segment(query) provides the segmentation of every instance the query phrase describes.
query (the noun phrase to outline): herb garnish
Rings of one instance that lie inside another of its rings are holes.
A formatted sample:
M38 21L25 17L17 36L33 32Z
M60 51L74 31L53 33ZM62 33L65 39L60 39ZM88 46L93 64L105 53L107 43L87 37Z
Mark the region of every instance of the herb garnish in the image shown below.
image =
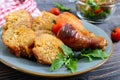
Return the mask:
M66 8L66 7L59 3L57 3L55 4L58 9L60 9L60 11L70 11L71 9L70 8Z
M72 72L75 72L76 70L77 64L77 60L78 62L77 58L73 58L74 54L74 53L71 48L70 48L65 45L63 45L59 47L62 49L62 50L64 54L65 55L61 54L58 54L57 59L54 60L50 68L50 71L53 71L60 68L64 65L65 65L67 69L68 69Z
M62 67L63 66L64 66L73 73L74 72L76 71L77 67L77 63L79 59L83 58L87 57L85 58L88 58L89 61L93 61L95 58L100 59L105 59L110 55L100 49L90 50L92 49L86 50L85 49L81 50L81 53L76 57L73 55L76 54L72 51L73 50L65 45L63 45L61 46L60 47L62 50L64 54L60 54L62 53L58 54L57 58L53 61L53 62L50 68L50 71L53 71L58 69Z
M84 58L84 57L88 58L89 61L93 61L95 59L93 58L103 59L107 58L109 55L105 52L100 49L90 50L92 49L86 50L84 49L80 52L82 53L78 55L78 58Z

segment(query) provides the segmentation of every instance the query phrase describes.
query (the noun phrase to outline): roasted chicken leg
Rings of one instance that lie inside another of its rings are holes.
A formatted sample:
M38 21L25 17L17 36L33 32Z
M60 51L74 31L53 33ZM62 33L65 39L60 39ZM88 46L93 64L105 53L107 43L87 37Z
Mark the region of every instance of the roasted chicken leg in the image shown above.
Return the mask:
M65 12L61 14L57 17L56 21L57 20L61 20L65 22L66 24L58 31L57 36L59 38L68 46L72 48L74 50L88 49L89 48L93 49L97 48L102 49L104 50L108 43L107 44L107 39L106 41L103 37L97 36L93 33L89 31L86 29L85 28L82 24L79 19L70 13L66 12Z

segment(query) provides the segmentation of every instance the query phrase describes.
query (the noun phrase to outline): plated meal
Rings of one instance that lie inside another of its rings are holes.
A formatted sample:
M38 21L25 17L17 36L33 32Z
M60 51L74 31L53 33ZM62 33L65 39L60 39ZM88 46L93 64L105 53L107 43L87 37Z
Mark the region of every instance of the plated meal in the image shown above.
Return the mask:
M21 70L21 67L17 65L20 61L20 65L23 60L24 60L29 63L22 65L22 68L25 68L21 71L30 69L23 67L24 66L29 66L26 64L31 64L30 67L32 68L36 67L36 70L31 71L32 70L31 68L30 73L34 73L38 75L44 76L49 74L53 74L49 76L53 76L56 72L55 70L59 69L60 67L63 71L63 73L62 72L58 70L57 74L61 74L58 76L62 76L62 74L67 74L70 76L72 74L68 71L64 70L65 69L61 67L65 65L65 67L73 73L76 73L72 75L74 75L79 73L79 64L85 64L81 62L79 62L84 60L84 58L88 58L89 62L88 65L90 66L91 63L95 65L99 66L101 66L96 64L100 63L104 63L110 56L111 48L112 45L107 35L102 32L105 36L103 36L97 35L90 30L85 27L87 24L81 21L76 17L72 14L68 12L64 12L60 14L57 16L49 12L43 11L41 15L35 18L32 17L27 11L23 10L19 10L9 14L5 17L7 23L3 26L2 31L1 37L2 43L0 43L1 45L3 43L7 50L7 54L12 56L16 60L12 65L16 65L19 70ZM3 57L4 53L3 51L0 57L2 62L11 64L11 60L9 63L8 59L11 57ZM38 67L41 72L39 74ZM94 57L96 63L94 64ZM14 64L17 60L18 63ZM4 51L3 48L0 50ZM45 68L50 68L50 70L48 69ZM76 53L80 52L79 53L79 54ZM97 67L92 68L93 69ZM36 63L38 62L39 64ZM85 72L87 71L82 71Z

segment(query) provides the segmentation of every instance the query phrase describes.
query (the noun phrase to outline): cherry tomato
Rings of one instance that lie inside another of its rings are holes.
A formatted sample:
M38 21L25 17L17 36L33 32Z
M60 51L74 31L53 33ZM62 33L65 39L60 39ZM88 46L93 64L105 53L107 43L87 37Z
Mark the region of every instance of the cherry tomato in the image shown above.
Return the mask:
M102 12L102 9L99 9L95 11L94 14L98 14Z
M51 8L50 10L50 14L51 13L55 15L59 15L60 14L60 10L59 9L54 7L55 8Z
M60 29L62 27L65 25L65 22L63 21L58 20L60 21L56 22L56 24L53 24L52 27L52 31L54 34L58 34L57 33Z
M120 27L119 29L118 27L114 29L111 33L111 39L116 42L119 41L120 41Z

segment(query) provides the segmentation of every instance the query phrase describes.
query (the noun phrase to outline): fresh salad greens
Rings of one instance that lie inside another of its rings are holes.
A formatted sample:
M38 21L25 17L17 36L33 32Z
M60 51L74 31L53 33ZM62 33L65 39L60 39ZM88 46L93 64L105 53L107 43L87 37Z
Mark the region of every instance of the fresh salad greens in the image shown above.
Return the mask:
M97 21L106 19L108 16L109 18L109 16L112 12L113 6L111 6L109 5L114 3L112 2L108 2L108 0L81 0L85 3L86 3L86 5L80 4L78 2L77 7L77 8L80 12L82 15L83 16L87 19L90 20ZM110 1L112 0L109 0Z
M109 55L105 53L105 52L100 49L90 50L92 49L87 50L84 49L80 52L82 53L78 55L78 58L84 58L84 57L88 58L89 61L92 61L97 58L98 59L104 59L108 57Z
M60 68L64 65L65 65L67 69L68 69L72 72L75 72L77 67L77 63L78 59L76 58L74 58L74 53L71 48L70 48L65 45L63 45L59 47L62 49L62 50L64 54L64 55L60 53L59 55L58 53L57 59L54 60L50 68L50 71L53 71Z
M53 71L58 69L62 67L63 66L64 66L73 73L74 72L75 72L77 68L77 64L78 60L79 60L86 57L86 59L87 57L89 61L93 61L95 59L106 59L109 55L105 52L100 49L90 50L92 49L84 50L86 49L81 50L80 54L76 56L75 57L75 52L73 52L71 48L70 48L65 45L63 45L59 47L62 49L62 50L64 54L60 53L59 53L57 57L53 62L50 68L50 71Z
M57 8L61 11L70 11L71 9L70 8L66 8L66 7L59 3L57 3L55 4Z

